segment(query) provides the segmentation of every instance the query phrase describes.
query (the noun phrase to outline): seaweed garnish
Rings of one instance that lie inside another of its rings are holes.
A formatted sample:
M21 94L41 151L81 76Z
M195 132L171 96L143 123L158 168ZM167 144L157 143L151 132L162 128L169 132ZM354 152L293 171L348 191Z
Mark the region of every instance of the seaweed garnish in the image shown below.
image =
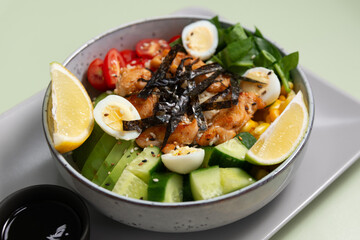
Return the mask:
M213 63L202 66L193 70L192 67L200 60L189 57L183 58L177 68L174 74L167 74L174 59L179 51L183 50L182 45L174 45L171 49L160 65L157 71L153 73L151 79L147 81L146 85L137 96L145 99L152 94L157 94L159 98L154 110L154 116L140 120L128 121L123 121L123 127L125 131L134 130L140 131L154 125L166 124L166 130L162 147L166 145L169 138L183 118L185 116L192 116L196 119L200 131L206 131L207 125L203 112L216 109L228 108L237 103L239 92L238 83L235 77L231 77L231 86L227 88L202 104L199 103L198 95L204 91L212 84L217 81L216 79L220 74L225 73L224 67L217 63ZM208 76L204 80L196 85L195 78L202 75ZM224 98L231 92L231 100L221 101L215 101L220 97ZM186 60L192 60L190 64L185 65ZM145 81L140 78L139 81Z

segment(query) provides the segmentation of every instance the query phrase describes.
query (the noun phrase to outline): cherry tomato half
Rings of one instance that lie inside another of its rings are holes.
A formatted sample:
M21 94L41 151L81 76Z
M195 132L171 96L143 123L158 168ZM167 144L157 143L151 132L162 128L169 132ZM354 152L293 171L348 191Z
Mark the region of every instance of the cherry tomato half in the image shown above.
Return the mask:
M133 60L137 58L136 52L133 50L125 49L127 50L124 50L120 51L120 53L124 59L126 64L131 62Z
M100 91L106 91L108 87L107 87L103 74L103 60L99 58L97 58L91 62L88 68L87 74L87 78L90 84L96 89Z
M152 58L156 56L157 55L161 54L164 49L170 49L170 47L166 40L160 39L143 39L136 44L136 52L139 57L148 58Z
M169 44L175 41L180 38L180 35L176 35L172 37L168 42Z
M108 51L108 52L104 59L103 72L106 84L107 85L109 89L114 89L116 85L117 80L120 74L120 70L121 68L126 66L125 62L123 58L117 49L113 48Z

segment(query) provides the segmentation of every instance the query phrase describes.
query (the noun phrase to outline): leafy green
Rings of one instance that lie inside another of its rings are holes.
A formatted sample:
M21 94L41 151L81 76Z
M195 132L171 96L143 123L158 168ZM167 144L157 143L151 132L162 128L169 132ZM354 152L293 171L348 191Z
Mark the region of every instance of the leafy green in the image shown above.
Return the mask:
M171 47L172 47L178 44L183 45L181 37L177 39L169 44L170 46Z
M233 42L238 40L242 40L247 38L247 36L244 30L239 23L229 28L224 31L224 40L226 44L229 44Z
M299 53L295 52L285 56L281 54L280 50L267 40L263 36L259 29L255 27L255 32L251 32L243 28L239 23L227 28L223 28L217 16L210 20L216 27L218 31L218 35L219 43L215 55L209 60L212 62L217 62L230 72L241 75L248 69L258 66L273 69L279 77L286 91L290 92L288 81L290 81L290 70L296 68L299 58Z

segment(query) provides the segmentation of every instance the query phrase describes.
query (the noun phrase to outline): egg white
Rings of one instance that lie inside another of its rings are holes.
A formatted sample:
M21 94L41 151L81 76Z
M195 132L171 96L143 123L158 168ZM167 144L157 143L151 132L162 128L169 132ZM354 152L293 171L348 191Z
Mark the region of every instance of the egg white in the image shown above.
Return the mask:
M122 114L121 120L139 120L140 116L138 112L134 106L126 99L120 96L116 95L109 95L98 103L94 109L94 116L95 120L100 127L108 134L118 139L128 140L137 138L141 134L135 130L133 131L123 131L122 129L118 130L111 127L104 121L105 116L104 113L105 109L110 106L119 109Z
M172 171L181 174L186 174L200 167L204 159L205 153L204 149L199 148L184 147L177 149L170 152L171 153L163 154L161 157L162 161L167 168Z
M184 28L182 32L182 40L185 50L186 48L187 53L194 57L200 58L202 60L206 60L210 58L215 52L218 44L218 35L217 28L210 22L206 20L202 20L190 24L185 27ZM210 45L207 49L203 49L200 51L191 47L199 44L203 44L203 42L199 43L200 42L194 42L194 41L199 39L193 38L189 38L189 35L193 32L199 30L204 30L204 28L208 30L211 36L211 37L206 39L206 41L211 44Z
M265 77L261 77L254 79L267 84L261 84L244 81L241 81L240 86L244 91L251 92L258 94L260 98L264 101L267 106L271 104L279 98L281 90L280 82L277 76L274 71L263 67L256 67L248 70L242 75L245 77L253 78L249 75L253 74L257 74Z

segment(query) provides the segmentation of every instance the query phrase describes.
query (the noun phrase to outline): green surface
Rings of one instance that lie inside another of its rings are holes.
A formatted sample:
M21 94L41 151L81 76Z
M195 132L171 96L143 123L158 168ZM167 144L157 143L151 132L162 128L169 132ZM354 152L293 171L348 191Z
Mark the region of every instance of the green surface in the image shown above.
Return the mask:
M32 1L0 0L0 27L1 31L0 46L0 69L2 69L0 95L0 113L4 112L48 86L50 78L49 73L49 62L54 61L62 62L74 51L89 39L121 24L143 18L167 14L181 8L193 5L194 1L187 0L179 1L149 1L75 1L64 0L60 2L48 1ZM360 61L358 57L360 53L360 0L301 1L268 0L248 1L208 1L198 0L195 6L205 6L232 21L241 23L250 28L256 25L264 34L278 43L288 52L300 51L300 64L356 98L360 100L360 78L355 71L360 69ZM360 181L360 162L357 162L317 198L275 235L272 239L358 239L360 235L358 224L360 220L360 193L357 186ZM10 89L17 89L15 93Z

